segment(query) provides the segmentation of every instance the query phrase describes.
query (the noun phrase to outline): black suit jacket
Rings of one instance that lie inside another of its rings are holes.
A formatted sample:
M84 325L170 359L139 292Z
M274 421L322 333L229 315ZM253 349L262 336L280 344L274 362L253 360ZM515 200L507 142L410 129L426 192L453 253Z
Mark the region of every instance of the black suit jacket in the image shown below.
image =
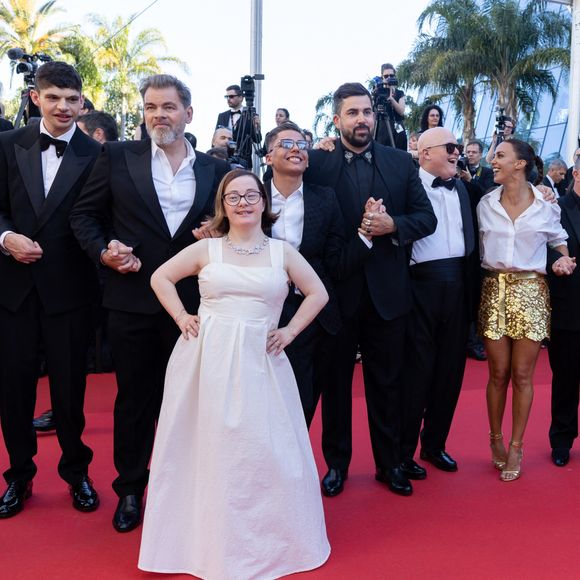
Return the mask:
M218 129L220 127L224 127L229 128L230 126L231 111L229 110L228 110L218 114L218 116L215 129Z
M69 217L72 208L102 147L77 128L63 156L61 164L48 194L45 199L38 123L21 129L0 134L0 234L6 231L22 234L39 243L43 251L42 258L31 264L23 264L4 254L0 253L0 305L13 312L17 310L31 290L35 288L47 314L56 314L71 311L94 301L97 287L96 269L81 249L70 228Z
M580 332L580 270L578 266L571 276L555 276L550 265L560 254L552 250L549 254L548 279L550 286L550 292L552 311L552 327L559 329ZM558 200L561 210L561 221L562 225L569 235L567 242L569 254L575 257L580 261L580 210L576 193L572 192Z
M362 219L365 200L361 199L357 186L344 171L344 149L341 142L337 139L335 150L331 152L316 150L309 152L310 164L305 176L305 181L330 186L335 190L344 221L344 234L347 242L338 265L334 272L337 280L336 288L342 313L349 318L356 312L366 282L373 303L383 320L390 320L406 314L412 307L409 273L409 257L413 241L431 234L435 230L437 222L432 207L419 178L417 169L408 153L374 143L374 162L377 173L374 195L375 199L382 198L387 212L393 217L398 230L393 234L373 238L373 246L370 250L360 238L357 231Z
M329 295L329 301L316 318L327 333L336 334L341 326L340 312L336 295L330 273L334 271L338 265L340 253L344 244L344 228L341 214L335 194L330 188L314 185L304 184L303 188L304 210L304 221L300 253L309 263L322 281ZM291 295L284 305L284 309L290 319L298 305ZM271 198L271 182L267 181L265 187ZM289 292L294 292L293 287Z
M101 253L112 239L116 239L133 248L133 252L143 263L138 273L120 274L112 269L108 270L103 301L105 307L126 312L152 314L160 310L161 306L150 286L150 275L163 263L196 240L191 232L208 215L212 214L217 186L229 168L228 164L196 151L196 159L193 167L196 180L196 192L192 207L174 235L170 235L154 186L151 167L151 140L112 142L106 143L82 192L71 214L71 225L82 247L96 264L100 263ZM188 278L178 283L177 288L186 308L196 311L199 304L199 292L196 278Z
M547 176L544 176L542 181L542 185L544 185L548 187L553 191L556 193L558 193L557 189L551 182Z
M477 171L472 177L472 183L475 183L479 185L483 194L487 193L491 189L495 186L494 179L494 175L492 169L480 165Z
M0 132L4 132L7 131L12 130L14 129L14 125L8 120L4 118L0 117Z

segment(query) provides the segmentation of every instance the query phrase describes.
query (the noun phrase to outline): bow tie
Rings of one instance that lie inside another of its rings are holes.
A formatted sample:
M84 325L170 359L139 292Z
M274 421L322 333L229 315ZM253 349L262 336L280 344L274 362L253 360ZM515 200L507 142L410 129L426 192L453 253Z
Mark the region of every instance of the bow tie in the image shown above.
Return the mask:
M367 162L367 163L372 164L372 151L368 150L361 154L357 154L347 150L343 153L346 161L349 165L354 161L360 159Z
M60 158L64 153L68 145L67 141L53 138L45 133L40 133L40 148L42 152L48 149L50 145L54 145L56 150L56 155Z
M455 186L455 179L453 178L446 180L441 179L443 178L437 177L433 180L432 185L432 187L435 188L440 187L444 187L451 191Z

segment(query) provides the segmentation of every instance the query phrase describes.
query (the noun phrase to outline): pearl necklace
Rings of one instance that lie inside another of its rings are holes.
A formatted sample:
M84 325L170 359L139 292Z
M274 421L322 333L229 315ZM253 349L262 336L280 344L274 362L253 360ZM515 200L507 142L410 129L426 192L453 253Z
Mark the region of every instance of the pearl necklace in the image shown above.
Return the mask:
M226 234L225 239L227 247L231 249L236 253L242 255L252 255L261 253L263 249L267 246L269 242L269 238L265 236L264 237L261 243L256 245L252 248L248 249L243 247L234 245L229 236L229 234Z

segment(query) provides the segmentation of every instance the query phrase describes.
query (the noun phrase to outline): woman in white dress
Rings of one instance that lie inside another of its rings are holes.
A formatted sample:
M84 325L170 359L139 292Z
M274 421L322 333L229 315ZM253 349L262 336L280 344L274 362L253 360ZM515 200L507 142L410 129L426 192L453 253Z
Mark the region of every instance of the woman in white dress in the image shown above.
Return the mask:
M567 234L560 224L560 206L545 201L542 195L530 182L532 171L537 166L541 175L541 161L527 143L516 139L502 142L497 148L492 164L494 179L500 186L482 198L477 208L482 264L484 271L479 319L479 334L483 336L488 357L489 375L486 394L493 465L501 471L500 480L507 482L515 481L520 477L523 452L523 439L533 399L533 376L542 339L549 337L550 311L548 288L545 280L548 245L563 255L551 266L557 275L571 274L575 266L574 259L569 258L566 244ZM512 432L508 451L503 444L502 425L510 379L512 383Z
M163 402L154 447L139 564L142 570L169 573L188 573L205 579L267 579L312 569L324 564L329 555L318 477L294 376L283 350L314 318L328 300L323 284L300 254L284 242L267 238L262 231L275 221L263 185L253 173L236 169L225 176L218 190L212 228L225 236L198 241L160 267L152 277L152 288L182 332L168 365ZM185 312L174 285L192 274L198 276L202 303L197 314ZM276 328L287 292L290 278L306 297L298 311L286 327Z

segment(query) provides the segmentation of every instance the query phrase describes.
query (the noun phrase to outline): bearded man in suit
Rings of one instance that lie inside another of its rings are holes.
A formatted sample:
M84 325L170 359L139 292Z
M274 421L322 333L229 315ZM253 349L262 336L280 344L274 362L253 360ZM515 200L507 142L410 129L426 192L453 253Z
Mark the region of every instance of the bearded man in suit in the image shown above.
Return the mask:
M148 480L148 465L152 450L156 422L161 404L166 365L180 331L155 297L149 282L151 275L159 266L195 240L193 231L213 209L215 195L219 182L229 168L226 163L194 150L183 134L192 117L191 93L183 83L173 76L160 74L149 77L142 82L140 89L143 100L145 123L150 139L117 143L106 143L72 213L71 224L80 244L93 260L109 268L104 290L103 306L109 310L109 338L114 360L118 389L115 405L114 460L118 475L112 485L119 498L112 525L119 532L128 532L138 526L141 520L143 494ZM198 279L188 278L177 285L186 310L196 312L199 305Z

